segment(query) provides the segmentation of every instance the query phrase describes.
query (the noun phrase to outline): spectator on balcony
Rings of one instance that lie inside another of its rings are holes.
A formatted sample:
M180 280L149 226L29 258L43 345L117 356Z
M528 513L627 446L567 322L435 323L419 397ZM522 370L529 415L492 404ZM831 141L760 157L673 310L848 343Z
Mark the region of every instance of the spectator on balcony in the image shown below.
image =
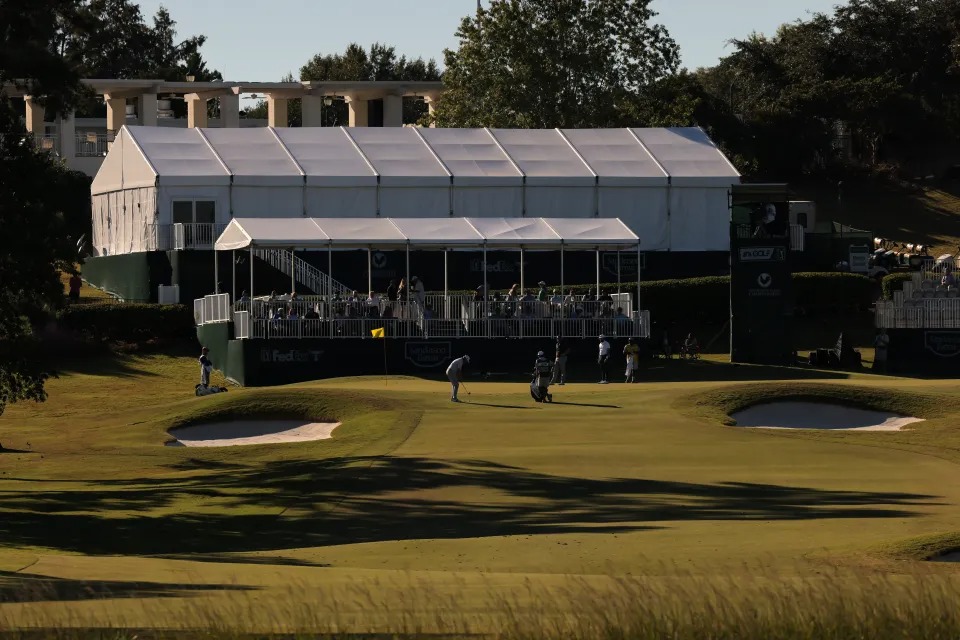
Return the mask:
M363 311L364 305L356 290L354 290L348 298L347 301L347 317L354 318L358 318L363 316Z
M427 304L429 305L425 305L423 315L425 320L430 320L435 319L435 314L433 310L431 305Z
M613 299L611 295L604 290L601 290L597 301L599 304L599 316L604 317L608 317L612 315L613 309Z
M549 300L550 304L554 307L559 307L563 302L563 297L559 294L557 289L553 288L552 291L552 295Z
M299 318L296 308L291 306L287 314L287 319L290 320L298 320Z
M320 315L316 306L306 312L303 319L310 320L320 320Z
M944 274L941 279L941 286L947 288L956 286L957 282L954 274L951 267L947 265L944 270Z
M395 279L391 279L386 290L387 300L391 302L396 302L398 299L398 288L397 283Z
M82 284L82 280L78 274L75 273L71 275L68 283L69 287L69 291L68 296L71 303L75 303L79 301Z
M387 304L384 309L381 315L381 319L386 320L390 320L394 319L394 315L393 306L389 304Z
M538 301L543 302L547 302L548 298L547 286L545 281L539 281L538 284L539 289L536 297Z
M247 290L243 290L240 298L239 302L248 303L250 300Z
M272 290L268 298L268 302L276 302L278 298L275 290Z
M415 276L411 278L412 293L416 303L421 310L425 309L426 299L426 295L425 286L419 277Z
M521 299L521 315L524 317L534 317L534 309L537 299L531 291L524 291L524 294Z
M380 296L374 291L370 291L366 303L366 316L369 318L380 318Z

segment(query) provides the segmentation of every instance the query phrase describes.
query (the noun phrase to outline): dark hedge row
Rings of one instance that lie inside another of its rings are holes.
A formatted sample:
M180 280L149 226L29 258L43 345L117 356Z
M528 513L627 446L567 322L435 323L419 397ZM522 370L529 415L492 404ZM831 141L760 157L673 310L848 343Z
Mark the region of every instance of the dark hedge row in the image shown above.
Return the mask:
M58 320L61 328L98 340L131 342L168 341L189 340L195 336L195 326L192 310L184 305L163 305L140 303L97 303L93 304L71 305L60 312Z

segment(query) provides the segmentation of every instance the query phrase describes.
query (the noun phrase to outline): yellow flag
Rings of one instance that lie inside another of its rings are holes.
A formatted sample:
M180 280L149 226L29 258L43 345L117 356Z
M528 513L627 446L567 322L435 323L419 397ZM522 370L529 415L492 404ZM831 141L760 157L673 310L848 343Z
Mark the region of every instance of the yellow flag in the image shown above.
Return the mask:
M373 338L383 338L385 337L384 328L380 327L382 328L379 328L371 329L371 334Z

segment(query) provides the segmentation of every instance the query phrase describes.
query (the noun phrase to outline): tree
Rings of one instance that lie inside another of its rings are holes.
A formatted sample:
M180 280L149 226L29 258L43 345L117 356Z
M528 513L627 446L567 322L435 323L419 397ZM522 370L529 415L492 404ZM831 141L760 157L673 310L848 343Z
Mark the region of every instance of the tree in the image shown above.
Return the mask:
M456 34L460 41L457 51L445 50L444 93L435 112L436 123L441 126L546 128L561 127L603 127L633 125L644 93L679 69L679 49L663 26L652 22L656 13L649 8L650 0L502 0L463 19Z
M43 310L55 308L62 302L63 292L58 273L72 270L76 240L68 237L66 221L50 185L60 183L67 171L49 154L38 150L33 140L23 128L19 113L3 93L2 87L9 83L26 89L51 111L60 113L76 104L81 92L78 72L56 49L58 27L76 25L80 4L69 0L6 0L0 6L0 27L4 32L0 70L0 230L0 333L0 415L8 403L31 399L41 401L45 398L44 383L48 375L34 362L24 358L21 349L31 334L30 318L37 318Z
M300 78L304 81L393 81L397 80L416 81L440 81L440 72L434 59L424 61L421 57L409 59L402 55L398 58L394 47L377 42L370 46L369 52L357 43L348 44L343 54L317 54L301 67ZM348 107L343 101L335 100L330 106L324 108L323 126L338 126L348 122ZM423 102L406 100L404 104L404 122L417 122L427 113L427 107Z

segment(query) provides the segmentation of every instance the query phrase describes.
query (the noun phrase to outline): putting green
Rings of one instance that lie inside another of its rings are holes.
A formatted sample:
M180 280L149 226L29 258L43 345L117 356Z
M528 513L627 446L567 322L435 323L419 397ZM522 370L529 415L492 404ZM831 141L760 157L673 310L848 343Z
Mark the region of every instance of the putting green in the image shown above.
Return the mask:
M859 376L794 381L786 369L732 367L709 361L667 364L662 377L676 381L557 387L554 405L533 403L524 384L468 379L464 404L451 404L444 382L402 378L353 378L195 398L192 394L193 359L157 357L78 364L50 383L47 404L11 406L0 422L0 442L17 452L0 454L0 626L99 625L164 626L174 615L178 625L216 626L254 609L258 612L245 628L287 629L288 621L315 629L321 621L287 611L324 597L342 604L340 628L383 631L386 619L373 611L451 606L478 616L477 629L490 630L491 593L526 599L531 589L569 589L574 576L598 589L626 575L667 583L751 576L772 580L817 580L827 571L960 577L960 566L919 562L889 549L935 532L952 545L960 528L960 407L954 383ZM927 419L900 432L778 432L738 429L721 424L733 406L762 398L818 393L892 403ZM246 447L188 449L163 446L176 426L242 417L342 421L330 440Z

